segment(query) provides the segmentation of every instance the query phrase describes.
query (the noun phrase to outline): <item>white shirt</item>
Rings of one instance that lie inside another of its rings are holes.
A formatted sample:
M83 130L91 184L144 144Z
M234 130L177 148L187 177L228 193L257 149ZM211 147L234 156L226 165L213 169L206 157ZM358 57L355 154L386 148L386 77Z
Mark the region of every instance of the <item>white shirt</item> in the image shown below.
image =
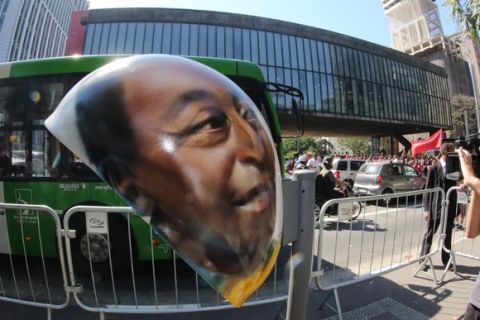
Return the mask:
M442 166L444 176L446 176L446 160L442 157L443 158L439 158L441 159L439 160Z
M319 161L318 161L314 158L310 158L312 159L309 159L307 163L307 167L310 169L317 169L319 165Z

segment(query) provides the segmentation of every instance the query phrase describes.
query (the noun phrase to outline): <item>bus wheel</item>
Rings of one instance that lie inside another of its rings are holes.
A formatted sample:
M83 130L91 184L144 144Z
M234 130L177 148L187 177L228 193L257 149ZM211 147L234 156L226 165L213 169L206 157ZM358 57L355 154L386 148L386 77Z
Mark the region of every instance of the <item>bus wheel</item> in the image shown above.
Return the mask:
M75 272L81 275L89 275L92 271L94 276L106 276L112 273L117 274L122 274L129 270L130 264L129 254L130 250L128 235L128 225L122 215L109 213L108 220L109 234L86 234L85 214L81 213L76 213L70 220L69 227L76 230L76 237L71 240L72 261ZM136 243L132 239L132 253L133 261L136 261Z

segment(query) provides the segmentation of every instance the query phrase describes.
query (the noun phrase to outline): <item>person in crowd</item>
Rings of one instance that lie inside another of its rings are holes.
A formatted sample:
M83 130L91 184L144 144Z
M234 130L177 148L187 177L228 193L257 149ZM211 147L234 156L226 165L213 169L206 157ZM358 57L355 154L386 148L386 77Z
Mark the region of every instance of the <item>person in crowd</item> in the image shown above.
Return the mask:
M461 169L464 180L464 185L472 189L470 206L472 206L472 210L467 214L479 215L480 211L478 207L478 200L480 196L480 179L475 175L473 166L472 155L467 151L460 147L458 151L460 161ZM465 320L480 320L480 274L478 276L473 290L463 318ZM467 221L467 231L470 227Z
M346 183L341 180L336 178L331 171L332 167L333 158L327 155L322 162L322 166L317 175L316 182L316 199L320 199L327 200L338 198L342 198L343 194L335 189L337 185L342 185Z
M307 167L307 156L306 154L302 154L297 160L295 163L295 170L299 170L306 169Z
M313 157L308 160L306 165L308 169L315 170L317 170L320 163L319 162L319 158L318 154L315 154Z
M77 154L132 205L141 214L148 217L153 228L173 245L187 261L205 272L234 277L237 281L254 272L268 273L271 268L270 261L276 258L280 244L281 224L276 216L279 193L279 169L272 140L262 116L249 97L231 80L210 68L186 58L162 55L133 56L115 61L84 78L69 94L46 123L48 129L69 148L81 142ZM76 124L76 131L58 131L55 124L69 122ZM72 137L72 141L64 141L68 136Z
M0 175L4 176L8 176L11 172L12 166L12 160L6 150L5 150L1 152L0 157Z
M442 201L441 196L437 193L426 193L423 199L423 205L424 211L423 215L424 219L427 224L427 230L423 238L420 255L423 256L429 253L431 248L433 237L440 225L441 209L441 205ZM447 154L455 151L454 145L450 143L443 143L440 148L440 154L441 156L437 164L430 169L427 176L426 189L430 189L438 187L442 188L446 192L452 187L456 185L456 181L452 180L446 178L446 162ZM456 211L456 192L451 192L449 205L447 211L448 213L446 217L447 221L446 228L445 247L450 250L451 246L452 233ZM444 266L447 266L450 256L448 252L442 249L441 259ZM426 264L424 268L429 268Z

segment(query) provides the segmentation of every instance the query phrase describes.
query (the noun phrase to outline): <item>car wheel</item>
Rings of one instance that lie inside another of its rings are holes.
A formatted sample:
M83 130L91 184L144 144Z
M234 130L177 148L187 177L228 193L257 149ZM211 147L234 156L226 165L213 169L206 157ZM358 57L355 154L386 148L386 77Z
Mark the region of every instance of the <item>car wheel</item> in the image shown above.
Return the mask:
M389 206L391 199L387 198L383 199L378 202L383 206ZM382 193L382 195L390 195L394 193L393 190L389 189L385 189Z

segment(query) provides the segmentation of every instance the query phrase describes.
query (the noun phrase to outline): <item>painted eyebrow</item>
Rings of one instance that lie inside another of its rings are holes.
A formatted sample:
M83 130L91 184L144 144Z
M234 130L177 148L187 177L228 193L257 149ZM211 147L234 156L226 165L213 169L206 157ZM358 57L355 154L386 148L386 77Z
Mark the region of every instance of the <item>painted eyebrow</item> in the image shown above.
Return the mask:
M169 113L169 116L173 116L181 112L191 103L199 101L206 99L213 99L211 100L217 99L213 92L207 90L201 89L195 89L186 92L182 94L177 98L172 107ZM228 92L228 97L236 108L239 102L237 98L232 94Z

